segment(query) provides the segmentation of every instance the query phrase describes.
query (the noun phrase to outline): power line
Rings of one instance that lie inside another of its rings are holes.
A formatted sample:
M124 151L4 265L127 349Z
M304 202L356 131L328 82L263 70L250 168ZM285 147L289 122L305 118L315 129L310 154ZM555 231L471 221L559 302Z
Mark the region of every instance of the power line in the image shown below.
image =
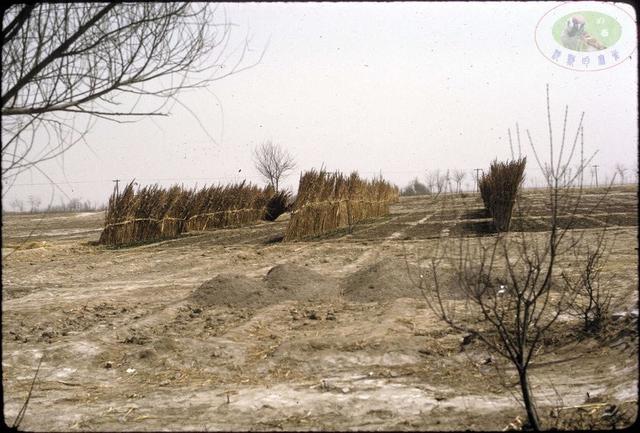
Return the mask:
M58 184L62 185L73 184L81 184L104 183L108 183L112 181L106 180L95 180L93 181L71 181L59 182ZM32 183L14 184L11 186L47 186L53 184L50 182L43 182L41 183Z
M480 190L479 189L479 173L481 170L484 174L484 170L480 168L475 168L476 176L476 191Z
M196 181L207 180L212 181L229 180L233 180L237 177L230 176L228 177L208 178L202 177L204 178L135 178L136 180L141 181L176 181L180 182L187 181ZM103 183L107 184L116 181L114 180L94 180L90 181L70 181L58 182L59 185L78 184L88 184ZM51 182L43 182L41 183L31 183L15 184L12 186L46 186L51 185ZM259 179L259 176L245 176L245 178L250 179Z
M182 178L134 178L138 181L151 182L165 182L169 181L178 182L201 181L236 181L238 176L228 176L226 177L204 177ZM75 181L66 181L56 182L59 185L94 184L110 184L116 180L97 180ZM381 170L384 175L396 174L419 174L424 172L424 170ZM12 184L12 187L37 186L48 186L52 184L51 182L35 182L29 183ZM476 184L478 180L480 172L485 172L480 168L462 168L462 170L476 172ZM527 172L540 172L541 168L533 166L525 168ZM257 175L245 176L243 178L247 180L257 180L262 179ZM358 171L362 174L377 174L381 171ZM598 183L597 178L597 170L601 165L592 165L595 170L596 187ZM122 178L117 180L124 181Z

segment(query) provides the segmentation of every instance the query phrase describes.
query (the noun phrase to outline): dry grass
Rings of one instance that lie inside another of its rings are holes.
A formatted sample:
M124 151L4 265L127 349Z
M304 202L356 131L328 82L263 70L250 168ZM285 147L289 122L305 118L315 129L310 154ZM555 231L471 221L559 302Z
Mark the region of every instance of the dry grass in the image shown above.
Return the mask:
M361 179L355 171L348 177L339 172L329 173L323 170L318 171L312 170L303 174L300 179L297 198L293 206L292 217L284 237L284 241L297 240L312 236L317 236L342 227L350 227L359 221L369 218L386 215L389 211L389 204L398 200L399 192L397 188L381 178L377 178L370 181Z

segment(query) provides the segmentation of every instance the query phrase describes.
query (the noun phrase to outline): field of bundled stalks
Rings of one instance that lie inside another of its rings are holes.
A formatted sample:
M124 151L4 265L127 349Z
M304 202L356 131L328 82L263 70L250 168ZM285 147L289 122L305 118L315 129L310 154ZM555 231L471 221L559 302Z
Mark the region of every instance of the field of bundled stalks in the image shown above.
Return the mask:
M419 258L447 240L463 237L486 239L494 235L493 223L479 194L401 197L387 183L308 172L311 188L300 188L297 205L271 222L265 215L272 192L248 185L235 185L247 194L214 187L197 191L149 188L141 192L124 189L114 213L24 214L4 216L2 234L3 273L2 325L4 417L11 425L30 395L21 430L306 430L310 429L443 430L519 428L526 416L518 401L517 377L507 362L491 354L481 343L446 327L429 309L415 280L423 270ZM541 418L551 427L620 428L636 419L638 394L637 285L637 188L616 186L605 198L599 189L586 190L572 230L589 240L607 223L608 255L602 274L612 294L610 328L599 336L582 336L572 318L563 319L546 338L529 371ZM512 217L510 228L543 237L547 215L543 191L525 191L526 213ZM305 211L324 216L320 225L309 226ZM124 220L146 219L136 233ZM217 207L222 197L236 197L238 201ZM598 212L588 212L589 204L604 200ZM446 302L464 303L453 295ZM152 203L153 213L142 204Z
M205 187L199 190L175 186L165 189L156 185L134 189L134 182L130 182L122 192L115 190L110 198L105 217L104 229L99 240L100 244L110 246L123 246L174 238L188 232L210 230L229 227L240 227L262 220L273 221L287 209L289 197L289 192L275 192L269 187L262 188L243 182L238 184Z

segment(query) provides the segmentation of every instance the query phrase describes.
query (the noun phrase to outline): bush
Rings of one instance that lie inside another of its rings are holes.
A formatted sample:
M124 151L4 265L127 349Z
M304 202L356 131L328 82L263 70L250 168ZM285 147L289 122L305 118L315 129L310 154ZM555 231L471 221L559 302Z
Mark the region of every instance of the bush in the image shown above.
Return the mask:
M601 282L601 273L604 265L606 246L603 241L605 231L594 246L590 244L582 254L586 259L576 278L571 278L566 271L561 274L567 288L576 296L572 303L570 313L581 320L583 333L597 335L604 331L610 319L610 309L612 298L610 287L611 281Z
M280 191L272 196L267 203L266 208L264 219L267 221L274 221L282 214L290 210L291 204L291 193L287 191Z
M424 184L419 181L417 177L416 177L402 190L400 195L405 196L425 195L430 193L429 188Z

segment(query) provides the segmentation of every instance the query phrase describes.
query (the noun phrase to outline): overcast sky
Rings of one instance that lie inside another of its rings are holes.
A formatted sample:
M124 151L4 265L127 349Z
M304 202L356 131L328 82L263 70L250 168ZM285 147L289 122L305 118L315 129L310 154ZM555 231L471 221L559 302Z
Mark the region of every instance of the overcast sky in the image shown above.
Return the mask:
M195 115L179 105L173 105L170 117L122 125L98 121L87 138L88 145L80 144L68 151L62 159L40 166L70 196L104 204L113 188L112 179L136 179L141 183L200 185L246 179L261 182L251 161L251 149L268 139L292 152L299 167L283 184L295 190L300 171L321 167L369 176L380 173L401 187L414 177L424 178L425 170L486 168L494 158L505 159L510 156L506 130L519 122L521 130L530 129L533 139L544 148L546 133L545 83L549 83L555 130L560 130L565 103L569 105L569 131L574 131L581 111L585 111L584 131L586 151L600 150L594 162L600 166L600 179L611 173L618 161L634 170L637 151L637 88L636 55L614 68L588 73L562 69L541 55L533 39L537 22L555 3L477 3L304 3L226 4L237 42L251 34L250 62L268 45L264 58L257 66L212 84L209 89L184 92L180 99ZM23 174L5 196L3 206L16 198L38 195L48 205L53 190L36 171ZM531 157L527 176L532 179L540 175ZM53 202L58 205L61 193L56 190ZM635 17L632 7L619 5ZM531 154L527 144L522 153Z

